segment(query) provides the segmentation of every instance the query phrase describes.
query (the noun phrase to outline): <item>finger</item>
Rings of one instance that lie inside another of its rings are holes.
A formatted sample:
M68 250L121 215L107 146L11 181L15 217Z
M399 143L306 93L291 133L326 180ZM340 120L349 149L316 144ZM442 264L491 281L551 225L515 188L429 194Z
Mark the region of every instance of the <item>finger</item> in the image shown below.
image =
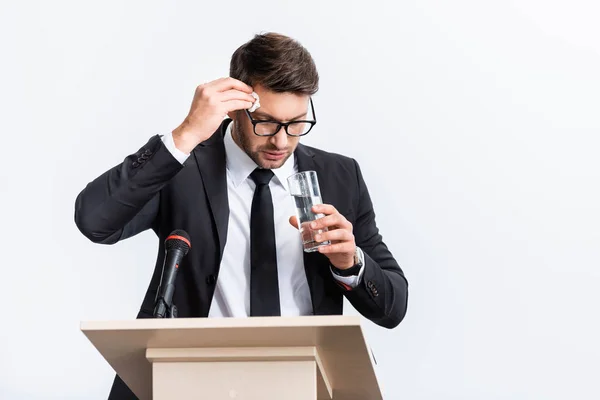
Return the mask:
M334 214L328 215L311 222L310 227L312 229L323 229L328 227L337 226L343 228L349 228L348 222L344 216L338 213Z
M349 231L345 229L335 229L315 235L315 240L319 242L323 242L329 240L331 241L354 242L354 235Z
M222 78L209 83L208 86L213 89L217 91L221 92L232 89L236 89L245 92L250 93L254 90L252 87L239 80L229 77L225 77L227 78Z
M332 205L326 204L317 204L312 207L313 211L314 212L318 213L322 213L328 215L337 213L337 209Z
M318 247L319 252L324 254L345 253L351 253L355 251L355 244L351 242L344 242L340 243L322 246Z
M221 103L225 106L225 111L228 112L238 110L248 109L253 106L252 105L253 103L248 101L240 100L232 100Z
M254 102L255 98L249 94L245 92L235 89L232 89L221 92L217 95L218 99L223 102L233 100L240 100Z
M299 229L298 226L297 216L293 216L289 218L289 221L292 226L297 229Z

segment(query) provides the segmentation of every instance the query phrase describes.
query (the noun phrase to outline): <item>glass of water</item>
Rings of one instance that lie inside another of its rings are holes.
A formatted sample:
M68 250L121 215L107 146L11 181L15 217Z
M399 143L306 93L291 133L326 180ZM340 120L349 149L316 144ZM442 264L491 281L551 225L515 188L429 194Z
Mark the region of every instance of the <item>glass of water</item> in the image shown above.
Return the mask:
M316 171L304 171L292 175L287 179L290 192L295 202L298 224L303 244L303 248L305 252L312 252L317 251L318 247L325 245L330 245L330 241L319 242L315 241L314 236L327 231L327 228L314 230L310 228L310 223L315 220L325 216L321 213L314 213L312 210L313 205L322 204L321 195Z

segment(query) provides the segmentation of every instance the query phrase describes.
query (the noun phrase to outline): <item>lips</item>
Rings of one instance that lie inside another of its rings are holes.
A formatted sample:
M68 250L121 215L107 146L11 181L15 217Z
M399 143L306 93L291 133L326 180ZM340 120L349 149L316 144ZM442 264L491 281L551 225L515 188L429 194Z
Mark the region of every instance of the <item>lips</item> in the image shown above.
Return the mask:
M279 160L285 157L287 153L283 152L270 152L264 151L266 152L263 152L266 158L270 160Z

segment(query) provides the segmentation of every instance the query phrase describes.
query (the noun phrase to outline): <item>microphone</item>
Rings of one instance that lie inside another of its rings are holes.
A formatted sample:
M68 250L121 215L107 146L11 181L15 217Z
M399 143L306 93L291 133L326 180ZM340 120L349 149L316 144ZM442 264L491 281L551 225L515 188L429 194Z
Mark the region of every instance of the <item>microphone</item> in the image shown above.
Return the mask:
M175 230L165 239L165 245L166 251L163 266L160 284L155 301L155 306L153 314L155 318L177 318L177 313L176 306L172 304L173 295L175 290L175 281L180 262L188 252L191 246L189 235L183 230Z

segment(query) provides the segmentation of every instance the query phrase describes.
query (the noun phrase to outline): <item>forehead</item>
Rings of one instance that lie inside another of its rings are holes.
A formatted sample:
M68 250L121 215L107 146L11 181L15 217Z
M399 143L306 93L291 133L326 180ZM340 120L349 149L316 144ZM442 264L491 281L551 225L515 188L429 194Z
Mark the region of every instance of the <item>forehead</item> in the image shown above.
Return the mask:
M269 116L278 120L283 121L289 120L303 115L308 112L310 98L308 95L291 93L290 92L276 93L258 86L254 88L260 99L260 108L251 114L254 116Z

